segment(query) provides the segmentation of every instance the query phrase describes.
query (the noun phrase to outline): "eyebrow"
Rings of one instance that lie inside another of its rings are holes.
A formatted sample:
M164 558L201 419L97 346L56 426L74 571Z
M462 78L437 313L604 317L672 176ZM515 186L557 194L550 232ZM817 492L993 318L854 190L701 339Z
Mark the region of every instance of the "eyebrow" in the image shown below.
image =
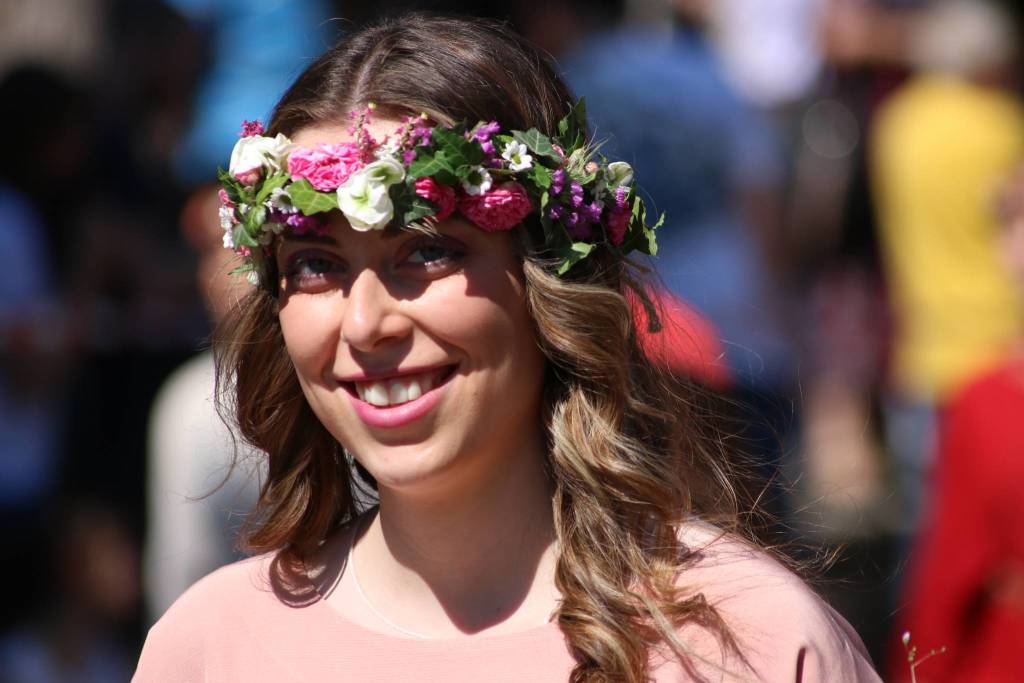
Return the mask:
M337 246L337 242L333 236L329 235L319 235L315 233L296 234L289 231L283 237L283 241L289 242L312 243L325 244Z
M304 243L323 244L334 246L339 246L337 240L331 235L319 235L313 232L301 234L297 234L292 231L288 230L282 236L283 241ZM386 240L390 241L401 236L409 234L409 231L389 225L382 232L382 237Z

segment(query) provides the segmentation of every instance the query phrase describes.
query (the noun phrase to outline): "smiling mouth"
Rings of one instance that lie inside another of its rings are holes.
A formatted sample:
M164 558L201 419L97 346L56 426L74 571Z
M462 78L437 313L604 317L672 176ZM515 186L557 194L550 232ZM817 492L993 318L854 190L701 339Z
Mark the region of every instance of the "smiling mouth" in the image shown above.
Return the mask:
M375 380L342 382L343 386L348 392L364 402L379 408L391 407L407 403L415 400L447 382L454 375L457 365L451 365L425 372Z

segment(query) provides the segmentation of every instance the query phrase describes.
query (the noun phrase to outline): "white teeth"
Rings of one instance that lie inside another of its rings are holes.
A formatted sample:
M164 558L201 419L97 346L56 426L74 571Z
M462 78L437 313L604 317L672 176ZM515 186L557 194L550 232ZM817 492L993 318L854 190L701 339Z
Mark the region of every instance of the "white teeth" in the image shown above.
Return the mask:
M365 388L365 396L363 400L376 406L385 406L389 405L389 399L387 390L384 384L380 382L374 382Z
M399 404L407 401L408 391L407 387L404 382L396 381L391 383L389 391L389 396L390 404Z
M434 381L437 375L436 370L429 373L398 378L386 381L364 382L355 382L355 388L358 396L363 401L379 407L402 404L417 399L434 388Z

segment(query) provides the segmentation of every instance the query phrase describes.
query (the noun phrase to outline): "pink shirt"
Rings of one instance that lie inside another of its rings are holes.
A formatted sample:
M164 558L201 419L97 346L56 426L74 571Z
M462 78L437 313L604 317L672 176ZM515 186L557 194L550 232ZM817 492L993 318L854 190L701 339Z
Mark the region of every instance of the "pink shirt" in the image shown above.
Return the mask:
M300 604L287 604L272 590L269 579L270 556L260 556L225 567L206 577L184 594L150 630L133 683L324 683L410 681L426 683L479 682L567 681L574 662L555 622L512 634L421 640L367 625L374 622L345 618L314 591ZM682 581L699 587L733 629L754 672L721 654L715 638L693 626L680 632L681 640L698 655L697 669L710 680L846 683L879 681L857 635L847 623L791 573L766 556L728 538L716 539L706 528L693 526L683 534L690 548L705 547L703 560L684 574ZM653 657L655 683L694 681L678 663ZM727 677L714 664L736 674Z

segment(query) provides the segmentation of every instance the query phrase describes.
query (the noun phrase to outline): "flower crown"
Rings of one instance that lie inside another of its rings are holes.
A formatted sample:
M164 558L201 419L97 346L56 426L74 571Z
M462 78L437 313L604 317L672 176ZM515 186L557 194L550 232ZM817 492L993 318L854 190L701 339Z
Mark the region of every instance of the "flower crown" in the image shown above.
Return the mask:
M296 234L326 233L328 212L340 209L354 230L377 230L393 224L401 227L444 220L456 211L486 232L512 229L537 210L546 246L557 261L560 276L602 247L622 257L635 250L652 255L656 253L655 232L665 217L648 226L644 201L638 196L631 166L623 161L610 162L585 140L585 102L581 99L558 125L558 134L551 138L535 130L502 132L496 122L448 126L432 125L425 115L407 118L394 135L379 143L366 129L375 105L353 115L352 141L299 148L285 136L267 137L260 122L246 121L232 154L228 171L219 170L223 244L243 256L246 263L234 272L245 272L257 284L274 237L289 229Z

